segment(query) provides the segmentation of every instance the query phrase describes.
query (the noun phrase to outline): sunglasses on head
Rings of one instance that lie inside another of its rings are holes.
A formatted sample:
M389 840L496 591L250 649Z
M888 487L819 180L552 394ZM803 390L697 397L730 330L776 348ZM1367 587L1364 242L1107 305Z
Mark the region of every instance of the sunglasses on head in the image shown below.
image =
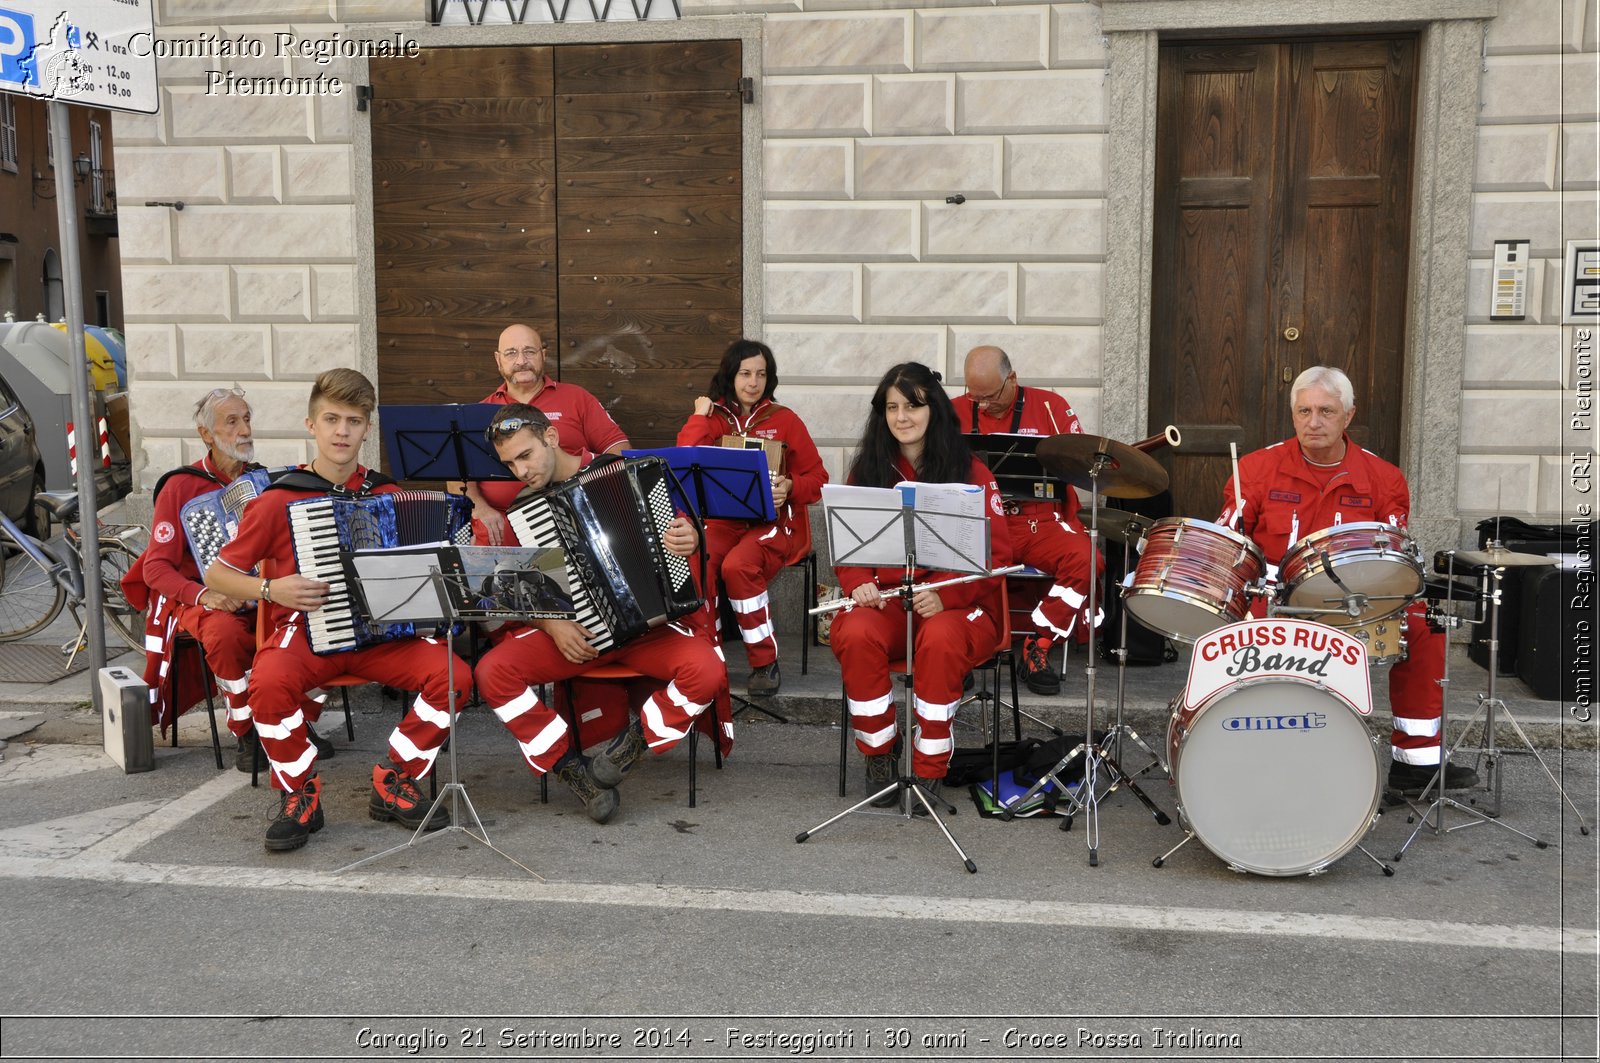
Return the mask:
M495 440L507 438L526 428L532 429L536 435L540 433L549 426L547 422L542 422L531 418L511 417L499 421L490 425L485 432L486 441L493 444Z

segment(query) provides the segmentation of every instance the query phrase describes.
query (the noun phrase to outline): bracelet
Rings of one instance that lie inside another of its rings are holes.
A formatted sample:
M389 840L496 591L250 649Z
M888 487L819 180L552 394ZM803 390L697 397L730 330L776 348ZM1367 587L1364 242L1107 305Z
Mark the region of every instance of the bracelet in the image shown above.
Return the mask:
M263 579L260 590L259 598L270 602L270 579Z

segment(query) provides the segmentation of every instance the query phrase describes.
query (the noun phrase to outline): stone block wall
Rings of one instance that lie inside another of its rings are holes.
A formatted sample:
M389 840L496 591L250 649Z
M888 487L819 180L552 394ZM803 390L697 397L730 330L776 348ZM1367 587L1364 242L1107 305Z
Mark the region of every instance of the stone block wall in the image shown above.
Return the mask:
M1597 179L1597 130L1600 126L1596 76L1600 61L1595 38L1600 21L1595 0L1500 0L1499 13L1487 29L1477 143L1461 417L1459 508L1465 536L1479 518L1500 512L1548 522L1572 515L1579 501L1594 502L1593 490L1580 490L1569 474L1572 450L1595 449L1594 431L1576 434L1565 430L1577 395L1580 368L1578 327L1561 323L1566 241L1600 237L1600 183ZM1526 321L1512 322L1490 320L1494 240L1532 240ZM1592 373L1594 344L1588 343L1588 364Z

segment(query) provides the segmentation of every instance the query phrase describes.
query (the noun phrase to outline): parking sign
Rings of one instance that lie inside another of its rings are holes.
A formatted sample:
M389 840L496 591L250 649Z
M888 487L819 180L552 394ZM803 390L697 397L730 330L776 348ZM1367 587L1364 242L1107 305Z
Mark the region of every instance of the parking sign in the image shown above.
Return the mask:
M47 100L142 113L156 113L159 101L153 40L153 0L0 0L0 90Z

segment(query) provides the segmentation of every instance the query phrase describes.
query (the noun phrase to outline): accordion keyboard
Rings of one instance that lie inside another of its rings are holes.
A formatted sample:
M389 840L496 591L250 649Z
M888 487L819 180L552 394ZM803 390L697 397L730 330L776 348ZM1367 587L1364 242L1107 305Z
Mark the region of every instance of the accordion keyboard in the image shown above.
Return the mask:
M576 561L576 555L568 548L558 525L554 508L548 499L535 496L508 513L509 522L518 542L525 546L568 550L566 565L569 586L575 611L574 620L592 633L591 643L597 651L604 652L614 646L611 631L594 596L590 592Z

